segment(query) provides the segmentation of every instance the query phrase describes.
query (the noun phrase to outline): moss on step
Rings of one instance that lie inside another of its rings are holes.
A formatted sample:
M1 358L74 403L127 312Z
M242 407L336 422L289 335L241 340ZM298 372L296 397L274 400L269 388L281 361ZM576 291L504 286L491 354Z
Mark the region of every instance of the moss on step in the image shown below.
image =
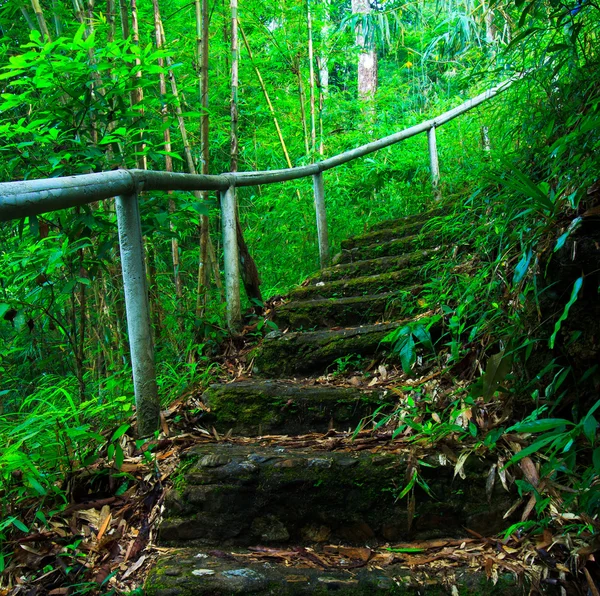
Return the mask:
M415 298L420 292L422 286L414 286L406 290L365 296L294 301L278 307L275 312L275 321L280 329L322 328L337 326L349 326L374 323L380 320L389 320L395 317L406 316L414 305Z
M425 263L435 256L436 250L418 250L411 253L403 255L388 257L383 257L369 260L340 264L324 269L316 273L306 281L310 284L352 278L367 275L372 275L416 267Z
M376 353L383 355L384 351L380 346L381 340L391 331L404 323L399 322L390 324L372 325L348 329L305 332L292 332L288 333L274 332L265 337L261 345L249 354L254 361L254 372L260 376L274 378L289 377L298 374L323 371L337 359L354 354L359 354L365 358Z
M289 294L290 300L301 300L358 296L373 295L386 292L395 291L418 284L424 278L420 267L412 267L403 270L366 276L350 279L346 279L309 285L296 288Z
M380 229L346 239L342 241L341 246L342 250L350 250L356 248L382 243L409 236L413 236L421 231L423 224L420 222L415 222L411 224L401 225L396 227Z
M389 541L453 536L457 538L464 535L464 526L485 535L498 531L504 525L503 515L513 500L500 485L496 486L490 504L486 495L486 481L491 462L472 456L465 466L465 480L455 479L453 464L440 465L438 458L424 451L418 458L427 465L420 469L420 477L429 487L429 493L415 487L415 511L411 525L408 520L406 497L398 499L410 461L408 450L399 453L362 451L358 452L293 449L255 444L222 444L198 445L188 454L198 462L189 469L177 493L173 491L166 498L165 519L160 527L160 541L177 546L190 541L195 544L245 545L289 540L296 543L327 542L376 545Z
M447 569L428 568L426 574L415 571L411 572L399 563L379 568L366 566L350 569L344 567L325 569L297 562L300 557L290 557L291 565L287 562L279 563L274 557L262 562L256 560L256 554L239 550L225 552L186 548L173 552L159 560L147 578L145 592L147 596L231 596L237 594L251 594L267 596L293 596L310 594L316 596L324 596L333 592L345 596L369 596L376 593L394 596L414 596L421 594L436 596L457 593L461 596L520 596L528 593L527 586L519 586L512 574L502 573L495 584L486 578L485 573L464 567L454 568L451 575L447 575ZM452 586L456 586L457 592L452 592Z
M433 248L439 245L439 240L437 234L416 234L418 235L409 236L392 240L388 242L376 243L365 246L361 246L347 250L342 250L341 253L334 258L334 264L343 263L349 263L364 260L376 259L381 257L401 255L413 252L418 249L426 249Z
M219 433L224 433L231 429L236 435L241 434L252 436L267 434L297 434L309 432L324 432L331 428L345 429L356 426L360 421L386 402L385 391L363 391L356 388L304 384L280 381L261 381L257 380L232 383L224 385L219 384L211 385L201 398L210 411L201 419L204 424L215 427Z
M418 224L422 226L429 222L433 218L447 214L447 209L442 207L430 210L425 212L404 217L385 220L374 224L370 226L370 230L374 231L378 230L402 227L403 226L411 226L415 224Z

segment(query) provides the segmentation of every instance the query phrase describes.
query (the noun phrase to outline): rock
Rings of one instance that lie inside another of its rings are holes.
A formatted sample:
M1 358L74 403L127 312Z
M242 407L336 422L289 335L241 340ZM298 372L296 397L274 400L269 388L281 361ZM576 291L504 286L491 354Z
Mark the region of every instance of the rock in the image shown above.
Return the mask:
M344 430L357 425L360 420L382 406L390 399L384 391L366 391L351 387L338 387L322 385L310 385L285 381L269 381L253 380L220 385L212 385L203 393L202 400L210 411L201 418L208 427L214 426L218 432L225 433L231 429L236 434L251 436L266 434L292 434L311 431L324 432L332 427ZM202 467L206 468L223 466L229 463L226 454L215 460L208 456Z
M269 543L276 542L286 542L290 537L288 530L282 522L274 516L270 515L266 515L268 516L255 518L251 527L251 531L259 537L261 541Z
M167 508L160 530L160 541L178 546L189 541L200 544L252 545L261 542L291 541L302 544L326 539L356 545L382 543L391 539L405 540L437 536L464 536L464 527L489 535L505 527L504 515L513 501L498 482L489 505L486 494L487 471L492 464L472 455L464 465L465 479L455 478L453 465L441 466L438 459L425 453L414 455L432 467L422 467L419 473L430 488L432 496L415 486L415 513L409 533L406 498L397 500L399 478L405 478L409 454L361 451L351 454L342 451L317 452L306 449L289 449L248 444L214 444L196 446L188 455L198 462L190 467L181 486L173 509ZM201 464L208 454L227 457L230 461L224 466L207 468Z
M144 587L146 596L230 596L240 594L247 594L271 596L288 596L335 593L345 596L371 596L378 593L387 596L403 596L425 594L432 596L453 593L451 586L457 586L460 594L464 596L521 596L527 593L527 587L519 586L514 577L505 574L500 576L497 585L487 580L484 572L458 567L452 569L453 573L447 575L447 569L428 568L422 579L411 576L410 571L403 565L395 564L379 568L366 566L350 570L338 569L326 569L303 566L292 559L291 563L273 558L260 562L253 562L248 551L204 551L200 553L189 548L160 559L149 575ZM203 554L201 559L195 558L195 554Z

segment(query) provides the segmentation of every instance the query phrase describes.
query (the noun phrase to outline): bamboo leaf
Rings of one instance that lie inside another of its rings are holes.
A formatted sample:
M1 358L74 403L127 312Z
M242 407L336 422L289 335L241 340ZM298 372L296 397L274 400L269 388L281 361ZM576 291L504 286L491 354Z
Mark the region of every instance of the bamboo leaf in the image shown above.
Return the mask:
M487 363L485 372L482 381L483 390L482 395L485 401L490 400L501 384L512 369L512 353L505 355L505 350L502 351L490 357Z
M583 283L583 276L575 281L572 291L571 296L565 307L561 316L555 324L554 332L550 338L549 343L550 349L554 349L556 338L561 328L562 323L568 318L569 311L571 307L577 299L578 295Z

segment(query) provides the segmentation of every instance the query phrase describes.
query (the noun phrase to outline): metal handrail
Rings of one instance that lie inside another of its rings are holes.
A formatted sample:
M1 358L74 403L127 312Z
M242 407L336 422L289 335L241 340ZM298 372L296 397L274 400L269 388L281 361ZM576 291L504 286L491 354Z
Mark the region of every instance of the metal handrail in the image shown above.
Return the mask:
M359 147L309 165L277 170L200 175L132 169L35 180L0 183L0 221L7 221L86 204L114 197L116 208L135 396L138 415L138 430L143 437L158 428L159 404L155 374L154 355L149 313L138 195L144 191L195 191L218 190L221 195L221 203L228 327L234 331L241 319L235 188L283 182L312 176L314 192L321 267L329 261L329 251L324 194L323 172L425 132L427 132L433 192L438 195L439 170L435 129L502 92L524 75L518 75L507 80L439 116Z

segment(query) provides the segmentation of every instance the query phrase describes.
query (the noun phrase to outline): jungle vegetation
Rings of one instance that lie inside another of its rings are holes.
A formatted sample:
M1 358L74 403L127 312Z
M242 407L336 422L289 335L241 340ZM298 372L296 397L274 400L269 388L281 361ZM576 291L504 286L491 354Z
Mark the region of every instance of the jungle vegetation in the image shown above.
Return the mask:
M0 178L2 182L132 168L210 173L272 169L311 163L431 118L511 76L523 76L502 95L438 130L442 198L453 216L433 221L435 232L474 246L480 262L467 280L448 267L434 272L425 299L446 308L446 333L436 349L448 367L462 362L478 346L467 389L432 426L423 424L416 434L432 442L452 431L466 399L495 400L501 392L517 403L509 421L488 431L467 426L465 438L493 451L505 433L529 431L537 438L513 460L539 453L543 475L560 479L561 506L579 514L571 529L597 531L591 520L599 505L600 448L596 447L597 363L587 361L583 370L562 349L583 339L576 324L567 338L561 329L582 297L583 276L569 282L568 295L551 319L537 320L542 280L551 256L583 221L578 216L595 207L600 117L600 7L592 0L429 0L253 2L104 0L0 0ZM0 550L0 571L12 555L4 540L32 524L44 525L67 501L59 481L75 467L89 465L109 438L111 458L122 459L118 439L129 427L133 401L114 210L111 200L89 206L0 224ZM225 338L219 207L216 195L176 192L146 194L141 204L160 393L165 406L191 386L207 383L218 368L211 362ZM426 138L422 135L335 170L326 179L326 197L332 246L382 220L425 212L433 206ZM292 183L238 189L242 235L261 278L260 295L247 296L248 311L300 282L319 267L310 179ZM533 513L522 526L542 528L551 523L555 499L523 481L523 496L535 495ZM411 340L397 341L406 370L411 371L420 337L404 333ZM270 329L266 322L249 318L258 336ZM551 354L535 368L539 345ZM585 289L597 299L598 287Z

